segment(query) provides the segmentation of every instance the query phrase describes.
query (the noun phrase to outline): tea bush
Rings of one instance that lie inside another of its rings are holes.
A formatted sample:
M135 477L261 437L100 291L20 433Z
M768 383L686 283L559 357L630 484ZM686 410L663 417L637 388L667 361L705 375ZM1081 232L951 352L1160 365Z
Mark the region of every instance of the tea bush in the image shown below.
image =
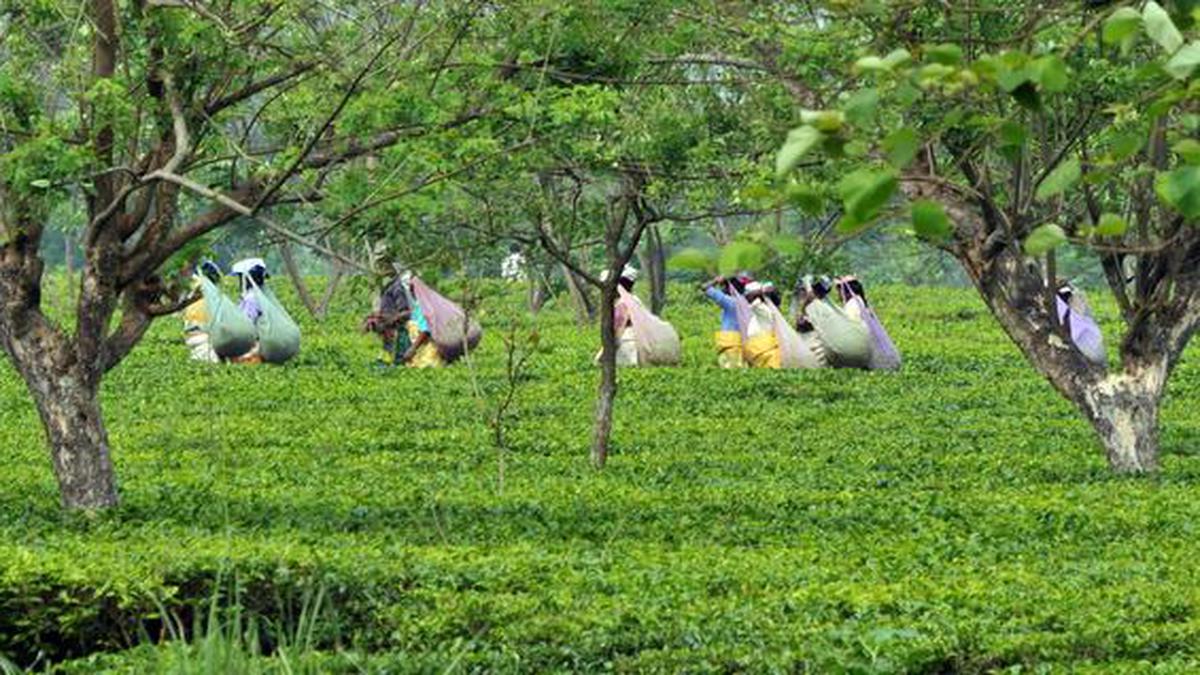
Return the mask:
M124 500L119 510L93 518L62 515L36 414L12 369L0 363L0 447L6 448L7 478L0 487L0 652L19 664L56 662L65 672L142 671L173 667L182 652L151 644L164 637L164 614L188 626L226 581L236 580L238 610L284 627L318 588L326 598L302 671L591 671L1038 672L1042 669L1192 671L1200 662L1200 461L1200 371L1193 348L1172 382L1163 418L1164 470L1153 480L1113 477L1082 418L1029 368L969 291L888 287L875 293L881 316L907 358L902 373L721 371L709 345L718 314L680 286L667 313L684 337L685 367L622 373L613 456L603 473L589 468L587 455L594 388L595 329L574 326L569 307L552 305L538 318L539 351L521 384L500 486L496 452L473 391L503 386L502 326L521 319L519 288L487 302L482 319L492 329L476 355L477 372L461 366L441 371L373 370L374 344L355 330L369 297L348 292L326 323L304 322L303 354L285 367L214 367L188 362L175 321L163 321L105 385L103 402ZM1115 329L1115 310L1100 306L1106 327Z

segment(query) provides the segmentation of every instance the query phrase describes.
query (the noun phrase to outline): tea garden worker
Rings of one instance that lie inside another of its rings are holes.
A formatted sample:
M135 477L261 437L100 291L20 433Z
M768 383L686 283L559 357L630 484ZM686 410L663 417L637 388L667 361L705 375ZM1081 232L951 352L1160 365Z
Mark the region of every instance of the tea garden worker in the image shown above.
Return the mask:
M377 334L382 343L382 351L377 363L384 366L403 365L403 357L411 345L407 327L411 317L411 304L405 282L400 276L394 276L380 292L372 312L364 319L363 330Z
M616 365L637 367L639 362L636 333L633 327L631 314L622 298L615 304L613 312L614 321L613 325L617 340ZM625 291L632 302L641 302L632 292L639 275L638 270L630 265L626 265L618 278L618 286ZM605 283L609 277L609 270L604 270L600 275L600 280ZM595 360L598 364L603 350L596 354Z
M192 360L210 363L218 363L220 358L213 348L207 330L210 319L210 312L203 294L199 299L187 306L183 313L185 343L189 349ZM210 261L203 261L197 269L198 274L194 282L194 289L199 290L201 283L199 275L218 285L221 277L220 267Z
M868 368L871 354L870 338L864 325L848 316L842 309L834 305L828 297L832 287L832 281L827 277L815 277L806 274L798 283L798 301L794 309L797 332L808 339L813 353L823 367L841 367Z
M745 357L750 367L778 369L782 367L782 354L774 326L774 316L766 303L771 302L764 294L764 285L759 282L752 282L746 285L746 299L750 304L751 313L746 332L746 340L744 350Z
M412 273L406 272L399 277L409 303L410 313L406 326L410 343L406 351L398 359L408 367L420 368L443 367L445 363L433 338L429 323L420 303L412 292Z
M744 294L747 276L727 278L718 276L704 285L702 289L706 296L721 309L721 329L714 334L714 341L717 352L717 362L720 367L726 369L745 368L746 364L743 352L742 326L738 314L738 304L733 294Z
M269 274L264 259L255 257L241 260L231 265L230 272L238 279L240 294L239 308L252 323L256 324L263 314L262 309L254 292L256 286L260 289L264 287ZM260 352L260 345L256 345L251 351L242 356L230 360L234 363L249 364L255 364L263 362Z

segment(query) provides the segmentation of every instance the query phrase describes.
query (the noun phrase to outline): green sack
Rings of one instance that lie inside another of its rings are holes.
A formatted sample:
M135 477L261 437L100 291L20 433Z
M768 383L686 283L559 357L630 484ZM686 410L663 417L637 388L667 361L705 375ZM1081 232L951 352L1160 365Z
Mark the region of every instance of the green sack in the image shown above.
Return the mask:
M254 326L237 305L225 296L212 281L202 275L198 277L208 316L204 330L208 334L211 347L218 357L225 359L237 358L246 354L254 347L257 340Z
M254 285L251 292L258 304L261 314L257 321L259 352L264 362L276 364L284 363L297 355L300 349L301 332L299 327L283 308L272 293Z
M866 368L869 364L871 352L870 337L864 325L851 319L842 310L826 300L817 300L808 305L805 312L826 349L831 365L835 367Z

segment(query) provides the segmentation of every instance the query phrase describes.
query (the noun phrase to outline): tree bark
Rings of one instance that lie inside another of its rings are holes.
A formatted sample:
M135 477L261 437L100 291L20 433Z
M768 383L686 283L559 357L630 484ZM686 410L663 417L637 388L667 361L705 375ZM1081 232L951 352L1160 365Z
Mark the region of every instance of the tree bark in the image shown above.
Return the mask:
M666 273L666 256L661 234L657 226L649 225L645 232L645 242L640 256L649 284L650 292L651 312L660 316L667 302Z
M560 264L567 287L575 307L577 323L582 326L590 323L595 316L596 311L591 299L586 292L586 286L581 282L570 268L565 264Z
M1141 367L1133 371L1111 376L1086 389L1076 402L1098 435L1105 449L1110 468L1117 473L1152 473L1159 469L1159 451L1158 418L1162 394L1166 379L1164 367Z
M617 373L616 360L617 342L613 315L617 294L615 279L609 279L602 288L600 312L601 334L601 343L600 366L601 374L598 390L591 457L594 466L599 469L604 468L607 458L613 421L614 404L617 391Z
M300 268L295 259L290 243L284 242L279 245L279 250L286 272L296 291L299 298L311 317L319 319L319 308L303 278Z
M115 506L118 502L117 485L97 392L82 384L81 377L58 374L45 381L35 377L27 380L39 411L50 447L53 466L60 491L62 506L72 510L96 510Z
M7 325L0 328L6 352L23 378L38 410L46 435L63 506L73 510L96 510L115 506L118 501L116 481L98 397L100 376L93 366L76 361L68 343L41 320L21 318L21 325L13 326L11 317L5 317Z
M316 318L323 319L327 316L330 305L338 287L345 273L344 265L337 258L330 261L329 278L323 295L317 307L317 313Z

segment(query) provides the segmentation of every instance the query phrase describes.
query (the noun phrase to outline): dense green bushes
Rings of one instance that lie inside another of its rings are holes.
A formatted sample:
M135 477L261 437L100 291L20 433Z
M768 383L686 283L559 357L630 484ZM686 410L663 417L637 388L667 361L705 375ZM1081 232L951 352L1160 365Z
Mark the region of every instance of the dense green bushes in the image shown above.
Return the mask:
M125 499L121 509L93 520L61 515L35 412L10 369L0 369L0 445L8 450L8 478L0 488L0 652L28 665L42 649L54 660L74 658L74 670L161 668L162 648L104 654L162 634L159 605L187 620L221 588L236 581L245 610L283 626L318 588L327 598L314 636L325 654L307 654L306 667L325 670L651 670L976 671L1048 664L1128 670L1153 661L1182 672L1200 661L1197 519L1200 372L1191 353L1172 384L1164 419L1165 469L1155 480L1110 477L1086 425L1023 361L968 292L888 288L879 293L880 312L909 361L900 375L848 372L721 372L710 365L715 312L680 288L668 314L685 338L685 369L623 373L613 458L603 474L589 468L586 455L593 389L593 330L577 331L563 307L540 318L541 350L522 388L501 492L493 449L464 366L441 372L373 371L371 342L353 331L366 298L348 299L324 326L306 325L305 348L297 362L281 368L211 368L187 362L173 322L163 322L105 386L104 403ZM518 317L516 300L490 302L484 323L494 327L479 356L482 387L500 387L502 350L494 328Z

